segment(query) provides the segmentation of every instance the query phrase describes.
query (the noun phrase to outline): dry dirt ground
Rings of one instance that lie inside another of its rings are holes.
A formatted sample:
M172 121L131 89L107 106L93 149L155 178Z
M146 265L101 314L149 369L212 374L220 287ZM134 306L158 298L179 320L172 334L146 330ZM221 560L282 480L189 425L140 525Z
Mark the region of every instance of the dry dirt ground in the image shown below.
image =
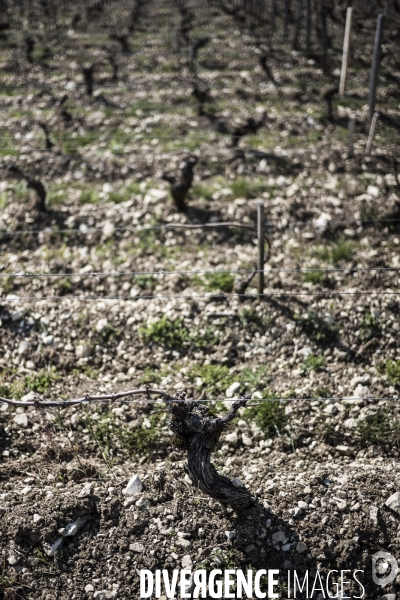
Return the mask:
M0 52L1 88L0 275L0 397L21 400L74 398L86 393L108 393L149 385L171 392L185 390L196 398L214 399L216 412L226 410L227 400L247 391L260 405L241 410L240 418L222 437L214 462L221 473L241 479L258 501L243 519L199 494L184 477L182 452L173 446L162 402L109 402L66 409L15 408L0 402L0 599L35 599L138 598L139 569L281 568L280 598L287 598L286 571L363 570L367 598L400 593L397 579L383 590L372 581L371 556L382 549L400 558L400 487L398 390L400 386L399 309L400 182L399 177L399 4L393 1L385 30L377 100L380 117L371 155L366 156L368 78L378 7L356 3L352 54L346 97L333 96L331 119L324 97L339 80L345 6L338 2L328 14L329 49L326 68L321 61L318 18L313 12L312 49L306 57L303 27L298 50L291 50L294 22L289 22L289 39L282 39L282 5L277 3L276 27L254 28L248 16L239 23L216 3L191 5L190 37L211 36L192 66L181 24L186 15L173 4L154 0L138 7L128 49L108 35L125 33L131 6L119 1L86 10L49 3L5 10ZM256 261L255 231L236 228L166 230L167 223L196 224L231 221L255 226L258 202L264 202L271 253L266 265L264 299L257 298L255 277L242 296L235 293ZM176 211L164 175L176 175L188 155L198 156L186 211ZM13 164L45 185L47 212L30 208L35 193L9 170ZM250 118L265 118L257 132L232 141L232 134ZM80 66L95 63L93 95L86 94ZM134 473L143 481L143 492L132 498L122 492ZM196 79L210 92L201 110L193 92ZM260 66L259 55L266 50L275 84ZM353 152L349 151L348 118L355 117ZM47 149L42 122L48 129L52 149ZM64 112L56 107L65 92Z

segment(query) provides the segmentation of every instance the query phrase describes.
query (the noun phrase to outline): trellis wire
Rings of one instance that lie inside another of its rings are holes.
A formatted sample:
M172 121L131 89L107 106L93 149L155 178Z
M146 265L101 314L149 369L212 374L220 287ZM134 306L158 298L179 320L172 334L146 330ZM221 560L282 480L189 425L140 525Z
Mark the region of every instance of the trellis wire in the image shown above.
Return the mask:
M133 131L129 133L123 132L122 136L130 136L135 141L147 141L155 139L165 139L180 140L190 137L190 140L210 140L211 136L213 135L219 139L221 138L240 137L242 136L235 136L234 133L223 133L215 131L213 128L210 128L209 135L192 135L190 132L185 134L163 135L159 135L147 136L139 132L135 132ZM76 136L69 135L68 142L72 144L76 140L88 140L88 145L91 140L100 143L111 139L116 135L121 135L119 131L117 130L102 137L101 138L101 133L97 135L95 134L80 134ZM12 141L17 142L21 140L24 141L39 140L41 141L45 139L45 135L36 135L30 136L26 135L24 136L14 137ZM257 135L261 141L268 139L267 135L263 136L262 133ZM10 140L11 135L0 137L0 140ZM8 149L8 147L0 147L0 149L4 151ZM360 139L364 139L364 135L360 135ZM45 148L46 152L51 152L51 150ZM270 156L270 160L274 160L274 156ZM277 155L276 159L284 158ZM136 135L140 135L140 138L135 138ZM64 133L68 133L68 130L64 130ZM32 125L37 125L34 121ZM33 148L36 150L41 150L41 148L39 149ZM152 132L144 132L149 134Z
M259 273L261 269L211 270L197 270L193 271L183 270L160 270L156 271L127 271L99 272L95 271L91 272L39 273L32 272L0 273L0 278L4 277L19 278L52 278L77 277L82 278L127 276L156 275L162 276L176 274L185 275L208 274L245 274L255 272ZM356 267L334 268L327 268L317 267L293 269L267 268L263 269L265 274L272 273L309 273L322 272L326 273L335 272L344 272L348 271L355 272L393 272L400 271L400 267L382 267L360 268Z
M99 404L112 401L118 402L124 404L134 404L138 403L153 404L157 404L158 406L164 402L173 401L173 396L168 400L148 398L142 399L128 400L110 397L97 399L93 397L87 400L83 399L62 400L52 401L41 401L37 399L26 402L12 400L0 397L0 403L8 404L11 406L27 406L38 407L60 408L92 404ZM352 396L346 397L319 397L299 398L295 397L267 398L251 398L250 401L263 402L306 402L310 403L315 401L332 403L337 402L348 402L351 404L353 400L374 401L400 401L399 397L392 396L388 397L382 397L368 396L366 397ZM192 399L196 402L208 403L221 402L233 402L240 398L226 398L205 399Z
M4 296L0 296L0 300L15 303L21 301L62 300L128 300L133 301L137 300L164 299L182 299L191 300L202 299L215 300L215 301L232 298L252 298L256 297L256 293L228 293L211 292L207 294L189 295L170 294L152 295L122 296L105 296L75 295L53 296L19 296L15 295ZM337 292L331 291L325 292L321 291L311 292L287 292L283 291L279 292L269 292L265 290L263 295L267 298L270 297L287 296L291 297L304 296L345 296L349 295L356 296L395 296L400 295L400 290L396 292L390 291L351 291ZM255 276L258 271L254 269Z
M72 229L52 229L30 230L0 230L0 235L38 235L42 234L51 235L78 233L84 235L89 235L97 232L102 233L104 228L95 228L89 227L84 229L70 228ZM168 224L156 226L141 227L131 228L115 227L114 232L134 232L153 231L177 228L197 228L195 229L219 227L227 226L229 222L223 223L218 224L210 223L196 225L180 224ZM331 220L327 222L326 229L332 224L347 224L351 223L361 226L365 224L382 223L400 223L400 218L394 218L392 219L357 219ZM288 221L290 222L282 224L287 227L293 227L301 225L310 226L320 230L321 226L317 225L314 221ZM274 227L274 222L282 223L285 219L280 219L270 219L265 223L266 227ZM248 224L244 228L256 231L256 225ZM243 227L243 225L236 224L231 227Z

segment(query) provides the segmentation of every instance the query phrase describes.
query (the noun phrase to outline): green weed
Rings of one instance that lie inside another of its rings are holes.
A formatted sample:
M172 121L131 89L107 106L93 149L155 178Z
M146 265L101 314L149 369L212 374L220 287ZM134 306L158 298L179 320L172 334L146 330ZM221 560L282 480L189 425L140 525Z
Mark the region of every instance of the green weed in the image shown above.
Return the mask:
M233 275L229 273L207 273L205 276L207 282L205 287L210 291L219 290L226 293L231 293L233 289L235 279Z
M210 394L226 389L232 382L232 377L229 368L224 365L208 364L209 365L194 366L188 371L187 376L190 382L195 383L197 387L201 389L203 393Z
M302 316L294 315L295 320L300 324L305 332L314 340L323 343L327 343L336 339L338 332L338 327L329 323L327 320L314 313L306 313Z
M151 341L170 349L192 346L199 349L203 348L207 348L217 343L219 338L219 333L217 329L212 327L196 330L192 332L186 327L183 320L179 318L173 320L163 317L147 326L139 328L139 332L144 341Z
M70 293L72 289L72 283L70 278L68 277L58 279L57 286L60 295L65 295Z
M324 280L324 272L321 268L316 268L316 269L305 272L302 275L305 282L311 283L315 285L318 284L322 284Z
M93 421L88 410L84 406L85 418L85 424L90 436L97 446L108 468L111 469L114 463L114 446L115 434L112 417L107 416L101 420Z
M322 246L317 249L314 253L316 257L322 260L336 264L342 261L349 261L353 258L356 248L356 244L352 242L342 239L340 239L335 243L329 246Z
M246 408L244 412L244 419L253 420L267 435L271 436L279 435L286 422L285 412L282 404L273 399L277 397L273 393L268 390L266 390L263 395L263 399L259 401L258 406Z
M398 419L393 419L393 416L386 410L381 409L373 415L369 415L360 421L359 422L356 431L361 445L370 446L371 444L378 445L386 445L384 444L398 445L400 441L400 423Z
M387 376L389 383L397 387L400 387L400 360L394 361L389 359L378 367L378 371L382 374Z
M161 345L167 348L175 348L183 346L189 339L189 332L184 324L182 319L178 318L170 321L167 317L163 317L158 320L145 327L141 327L139 331L144 340L151 341Z
M160 383L161 380L163 376L160 371L159 369L153 369L147 366L144 370L142 375L140 379L143 384L151 384Z
M131 430L125 428L121 429L118 434L122 444L127 449L130 454L139 454L148 453L154 450L157 446L157 442L160 437L159 429L160 421L160 415L150 415L148 419L150 423L150 428L143 428L141 422L138 428Z
M16 593L15 589L18 585L16 579L12 576L8 576L6 573L7 568L6 563L6 558L7 557L3 556L1 573L0 574L0 592L4 593L4 600L12 599L16 598Z
M302 369L304 372L311 371L320 371L324 369L325 367L325 358L322 356L308 355L305 360L303 364Z
M194 198L201 198L209 201L213 200L213 195L215 190L210 186L202 183L196 183L191 189L191 193Z
M242 322L243 326L247 327L252 324L259 326L263 326L267 325L270 321L270 317L262 315L255 308L249 307L245 307L239 314L240 321Z
M3 294L4 293L9 293L15 289L15 278L10 276L6 276L2 281Z
M37 558L40 562L47 566L48 564L49 566L49 561L47 557L40 549L41 548L36 548L35 551Z
M153 285L156 281L156 277L153 275L142 274L144 275L138 275L133 278L133 283L137 285L142 289L148 289L153 287Z
M73 374L82 374L90 379L96 380L98 376L98 372L89 365L82 365L84 366L78 368L74 368L71 372Z
M105 342L107 342L113 339L117 339L121 336L121 332L111 324L108 323L102 330L100 333L97 333L101 339Z
M364 315L359 325L362 335L363 339L367 340L370 339L380 332L380 328L379 324L375 318L371 315L372 314L368 312L364 314Z
M236 198L242 198L250 199L255 198L264 192L268 190L268 186L264 183L257 181L252 181L247 179L243 177L237 177L230 185L233 197Z
M0 372L0 396L11 397L19 400L26 394L31 391L42 395L50 386L53 383L60 379L59 375L52 366L47 369L44 369L36 373L27 375L20 375L16 369L12 368L7 368Z
M332 393L331 390L323 386L319 386L313 390L312 395L313 398L327 398L332 397Z
M81 203L86 204L93 204L97 203L101 200L100 199L97 192L94 190L87 189L81 191L80 200Z
M249 367L245 367L242 372L240 379L245 383L249 384L254 387L257 387L263 380L265 376L266 370L266 366L260 366L257 368L253 369Z

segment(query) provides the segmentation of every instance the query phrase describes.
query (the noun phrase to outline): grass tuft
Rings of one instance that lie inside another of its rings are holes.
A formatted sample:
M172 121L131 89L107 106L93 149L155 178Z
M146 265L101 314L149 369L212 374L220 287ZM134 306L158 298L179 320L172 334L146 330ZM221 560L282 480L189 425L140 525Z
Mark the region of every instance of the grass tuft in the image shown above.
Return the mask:
M315 252L315 256L321 260L322 260L336 264L342 261L349 261L353 258L356 248L356 244L352 242L342 239L340 239L335 243L329 246L322 246L318 248Z
M285 411L283 405L273 399L277 398L273 393L268 390L266 390L263 395L263 399L260 401L258 406L246 408L243 415L245 419L252 420L268 435L272 437L280 434L286 422Z
M397 387L400 387L400 360L395 361L388 359L387 361L378 367L378 371L382 374L387 376L389 383Z
M380 409L375 414L367 416L359 422L356 431L357 432L360 444L364 446L377 445L383 445L388 444L397 446L400 441L400 423L398 419L393 419L393 417L388 411Z
M322 356L308 355L310 356L307 356L303 364L302 369L304 372L311 371L320 371L324 369L325 367L325 358Z

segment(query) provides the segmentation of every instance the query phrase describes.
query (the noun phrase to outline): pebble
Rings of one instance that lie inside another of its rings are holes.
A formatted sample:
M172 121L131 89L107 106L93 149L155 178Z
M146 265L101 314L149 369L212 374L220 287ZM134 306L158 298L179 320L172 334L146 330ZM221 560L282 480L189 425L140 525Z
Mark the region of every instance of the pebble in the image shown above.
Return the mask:
M230 540L233 540L235 536L235 532L233 531L225 531L225 533L226 537Z
M193 563L191 558L190 555L184 555L182 559L181 564L183 569L189 569L191 570L193 566Z
M108 320L105 318L103 318L99 320L96 325L95 328L98 333L100 333L106 328L108 324Z
M70 537L75 535L79 530L83 528L87 521L85 518L78 517L75 521L68 524L65 528L65 530L63 534L65 537Z
M143 497L138 500L137 500L135 504L139 509L143 510L147 510L150 508L151 504L151 502L147 499Z
M77 496L79 498L84 498L90 496L92 493L92 489L94 486L94 482L86 482L84 486Z
M94 590L94 588L92 584L87 584L85 587L85 591L86 593L93 592Z
M106 600L110 599L118 597L117 596L117 590L111 590L113 591L107 590L103 590L99 591L96 591L92 597L96 600Z
M115 228L114 224L108 221L107 220L104 224L103 229L103 235L106 237L110 237L114 234Z
M303 553L308 550L308 546L304 543L305 542L299 541L296 546L296 551L299 553Z
M244 486L240 479L239 479L235 477L232 480L232 484L237 487L244 487Z
M123 505L126 509L134 504L135 504L135 498L133 497L128 497L123 503Z
M124 494L131 495L133 496L138 494L142 491L143 487L143 485L138 475L137 476L136 474L132 476L123 492Z
M242 432L242 442L244 445L249 447L254 446L254 442L252 438L248 436L245 432Z
M80 344L75 347L75 353L78 359L79 358L87 358L92 354L92 350L91 346L84 344Z
M282 531L278 531L273 534L272 535L272 541L275 543L282 542L287 539L285 538L287 537L285 533Z
M49 547L46 550L47 557L48 556L54 556L61 546L64 538L60 537Z
M28 418L26 414L24 413L20 413L22 414L16 414L13 419L14 422L18 425L25 428L28 427Z
M129 545L129 549L134 552L138 553L142 553L144 550L144 545L138 542L136 542Z
M343 499L336 497L331 498L336 502L337 506L340 511L344 511L347 507L347 502Z
M336 445L336 450L342 455L346 456L350 456L352 453L352 451L350 447L345 445L338 445L337 447Z
M33 516L33 523L38 524L42 522L44 520L43 517L36 513Z
M236 445L238 441L238 435L236 431L233 431L233 432L226 435L225 437L225 441L233 445Z
M236 392L240 389L241 385L241 383L239 382L234 382L227 388L225 393L227 398L232 398Z
M398 514L400 514L400 492L396 492L390 496L385 502L385 505L392 509L394 511Z
M353 393L355 398L365 398L369 396L370 396L370 391L369 387L358 384Z
M371 505L370 510L370 518L372 522L376 525L378 525L378 507Z
M30 343L26 341L22 341L24 342L21 342L17 350L18 354L23 355L27 353L29 351L30 347Z
M353 429L358 426L358 421L354 418L351 417L351 418L346 419L343 424L345 428L349 429Z
M298 507L302 509L308 509L309 505L305 502L300 500L299 502L298 500Z
M181 547L185 549L190 549L192 545L192 543L188 540L184 538L180 537L178 537L176 541L176 545Z

